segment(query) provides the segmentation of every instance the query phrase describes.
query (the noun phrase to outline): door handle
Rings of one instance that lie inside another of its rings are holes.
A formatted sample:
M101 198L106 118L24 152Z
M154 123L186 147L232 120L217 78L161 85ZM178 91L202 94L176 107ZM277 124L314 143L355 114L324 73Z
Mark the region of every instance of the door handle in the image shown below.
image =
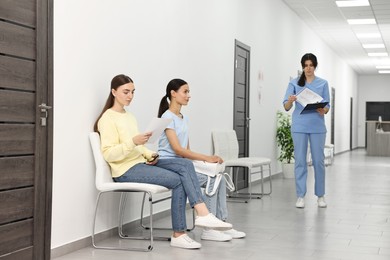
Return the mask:
M47 105L46 103L43 103L37 106L40 108L42 114L43 113L44 113L43 116L40 117L40 122L41 126L46 126L47 124L48 111L46 110L51 109L52 109L52 107Z
M251 119L252 118L248 117L246 119L246 127L249 128L249 123Z

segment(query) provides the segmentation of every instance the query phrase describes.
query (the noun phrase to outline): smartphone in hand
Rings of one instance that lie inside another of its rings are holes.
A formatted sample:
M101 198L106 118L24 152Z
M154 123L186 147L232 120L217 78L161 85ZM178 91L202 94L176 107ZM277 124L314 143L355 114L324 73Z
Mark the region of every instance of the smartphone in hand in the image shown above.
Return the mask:
M159 156L159 154L153 154L153 156L149 159L148 160L149 163L155 161Z

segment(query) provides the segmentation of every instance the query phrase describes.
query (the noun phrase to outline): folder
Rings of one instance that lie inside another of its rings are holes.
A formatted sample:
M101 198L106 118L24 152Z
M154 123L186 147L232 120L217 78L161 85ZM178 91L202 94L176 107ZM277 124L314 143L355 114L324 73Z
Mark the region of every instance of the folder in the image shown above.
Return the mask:
M319 108L323 108L330 102L316 102L318 103L313 103L307 104L301 112L301 114L305 112L307 112L315 110Z

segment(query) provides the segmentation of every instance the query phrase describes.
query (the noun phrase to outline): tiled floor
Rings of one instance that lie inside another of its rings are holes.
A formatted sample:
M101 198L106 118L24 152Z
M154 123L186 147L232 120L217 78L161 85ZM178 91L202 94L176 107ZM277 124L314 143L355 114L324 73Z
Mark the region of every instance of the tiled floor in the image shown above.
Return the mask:
M327 192L326 197L329 208L321 209L316 206L316 198L313 194L313 175L309 173L308 186L308 192L306 196L306 206L303 210L295 208L295 188L293 179L276 178L273 182L273 193L260 200L253 200L249 204L239 203L228 203L230 216L229 221L234 224L235 228L247 232L247 238L228 242L218 242L202 241L202 248L198 250L187 250L170 247L168 242L160 241L155 242L153 251L147 253L119 251L97 250L90 247L54 259L58 260L71 260L92 259L96 260L147 259L187 259L191 260L208 259L251 259L256 260L261 259L280 260L278 259L321 260L349 259L354 260L390 260L390 157L367 157L364 149L358 149L350 152L337 155L332 166L327 167ZM196 228L190 235L200 242L200 230ZM161 223L170 223L170 219L166 218L159 221Z

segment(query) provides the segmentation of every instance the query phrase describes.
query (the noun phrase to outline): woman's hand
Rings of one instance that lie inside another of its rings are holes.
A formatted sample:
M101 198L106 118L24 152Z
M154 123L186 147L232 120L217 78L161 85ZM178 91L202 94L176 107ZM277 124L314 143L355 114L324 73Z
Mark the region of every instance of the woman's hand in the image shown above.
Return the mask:
M140 134L133 137L132 139L134 144L138 145L142 145L146 143L148 141L152 134L152 132L148 132L146 133Z
M206 162L215 163L223 163L223 159L220 157L216 155L211 155L213 156L207 156Z
M152 155L151 159L147 160L146 164L151 165L155 165L158 161L159 154L155 153L153 154Z
M292 103L291 104L297 100L297 97L294 95L290 95L288 98L288 102Z
M328 111L328 109L326 108L318 108L316 111L322 116L324 116Z
M287 102L284 103L284 107L286 111L288 111L292 108L293 104L297 99L298 98L294 95L290 95L288 98Z

